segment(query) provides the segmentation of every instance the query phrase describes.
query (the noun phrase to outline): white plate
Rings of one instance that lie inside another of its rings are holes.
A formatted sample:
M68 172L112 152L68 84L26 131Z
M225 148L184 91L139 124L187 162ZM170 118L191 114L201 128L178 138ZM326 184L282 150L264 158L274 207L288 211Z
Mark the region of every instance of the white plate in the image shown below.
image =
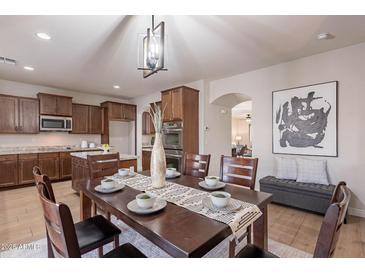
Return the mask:
M102 185L98 185L95 187L95 191L102 193L112 193L120 190L124 188L126 186L122 183L117 183L115 187L113 188L107 189L102 187Z
M177 178L181 176L181 173L177 171L176 171L174 175L169 176L166 174L165 178L168 179L172 179Z
M168 203L164 200L160 199L156 199L156 201L153 207L152 208L144 209L138 206L137 201L135 200L132 201L127 204L127 208L132 212L138 214L144 215L154 213L159 211L165 208L167 204Z
M239 201L231 199L230 200L227 206L222 208L215 207L210 198L211 197L205 197L202 202L204 207L205 207L213 211L226 212L231 212L239 210L241 207L241 203L240 205Z
M207 185L205 181L200 181L198 185L204 189L209 190L217 190L225 187L226 184L223 182L219 181L215 186L211 186Z

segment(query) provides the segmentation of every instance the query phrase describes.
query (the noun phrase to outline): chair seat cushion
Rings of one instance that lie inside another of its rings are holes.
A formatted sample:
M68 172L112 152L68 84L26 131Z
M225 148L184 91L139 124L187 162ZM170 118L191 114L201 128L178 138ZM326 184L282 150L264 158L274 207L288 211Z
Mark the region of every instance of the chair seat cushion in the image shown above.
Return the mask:
M97 216L89 218L83 221L76 223L75 226L76 233L78 240L80 249L82 254L83 254L94 249L112 241L114 237L120 234L121 230L101 215L97 215Z
M130 243L126 243L109 252L102 257L107 258L146 258L146 256L144 254L131 244Z
M265 250L250 244L248 244L235 256L238 258L277 258L279 257Z

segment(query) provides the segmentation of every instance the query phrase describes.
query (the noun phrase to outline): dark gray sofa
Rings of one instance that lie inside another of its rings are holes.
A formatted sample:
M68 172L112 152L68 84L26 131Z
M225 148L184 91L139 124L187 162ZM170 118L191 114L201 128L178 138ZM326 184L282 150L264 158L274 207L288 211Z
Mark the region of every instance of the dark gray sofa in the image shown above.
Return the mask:
M292 180L282 179L278 179L272 176L267 176L259 180L260 184L260 190L266 192L273 194L272 201L276 203L298 208L316 212L324 215L330 203L330 202L335 186L333 185L326 185L311 183L303 183Z

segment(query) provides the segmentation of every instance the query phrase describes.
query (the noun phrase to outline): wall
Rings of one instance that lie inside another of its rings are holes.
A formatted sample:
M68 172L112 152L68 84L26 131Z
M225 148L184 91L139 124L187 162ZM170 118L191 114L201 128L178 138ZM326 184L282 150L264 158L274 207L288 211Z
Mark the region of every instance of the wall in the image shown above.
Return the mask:
M244 118L237 118L233 117L232 120L232 129L231 142L232 144L236 144L237 142L235 138L237 136L241 136L243 140L239 141L240 145L246 145L250 146L249 133L249 125Z
M86 140L100 144L100 135L76 134L71 134L59 132L49 132L47 133L43 132L38 134L0 134L0 146L36 146L43 145L41 146L54 145L76 145L80 144L81 140ZM99 105L101 102L109 100L120 102L128 102L128 101L110 97L83 93L75 91L57 89L43 86L33 85L23 83L4 80L0 80L0 94L5 94L17 96L31 97L36 98L38 92L70 96L73 97L73 103L81 103L93 105Z
M326 159L328 164L328 171L331 182L335 184L341 180L346 181L353 193L350 205L350 213L365 216L365 195L364 178L365 148L363 144L365 139L365 130L363 126L365 118L365 109L363 105L365 98L365 79L364 75L365 43L352 46L308 57L223 79L212 81L210 85L209 101L212 102L223 95L235 92L239 92L251 97L253 101L252 122L252 142L254 155L260 159L257 177L259 178L274 173L274 156L272 152L272 119L272 91L293 87L318 83L335 80L339 81L338 100L338 142L339 154L338 158L310 157L317 159Z

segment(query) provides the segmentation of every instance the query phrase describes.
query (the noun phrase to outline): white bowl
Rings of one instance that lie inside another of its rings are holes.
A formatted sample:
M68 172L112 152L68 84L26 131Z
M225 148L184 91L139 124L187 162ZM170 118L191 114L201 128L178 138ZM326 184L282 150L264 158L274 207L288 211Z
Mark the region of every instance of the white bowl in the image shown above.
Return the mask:
M145 209L152 208L155 203L156 200L157 199L149 194L145 193L141 193L137 195L136 198L137 205L141 208Z
M125 176L129 175L130 171L130 169L128 168L122 168L118 170L118 174L121 176Z
M219 177L213 176L206 176L205 178L205 182L208 186L212 187L216 186L219 181Z
M115 181L110 179L105 179L101 181L101 184L102 188L107 189L111 189L115 187Z
M166 170L166 174L167 176L171 176L175 175L176 171L176 168L167 168Z
M218 208L222 208L228 205L228 204L230 200L231 196L229 193L221 191L216 191L211 193L210 198L214 206Z

